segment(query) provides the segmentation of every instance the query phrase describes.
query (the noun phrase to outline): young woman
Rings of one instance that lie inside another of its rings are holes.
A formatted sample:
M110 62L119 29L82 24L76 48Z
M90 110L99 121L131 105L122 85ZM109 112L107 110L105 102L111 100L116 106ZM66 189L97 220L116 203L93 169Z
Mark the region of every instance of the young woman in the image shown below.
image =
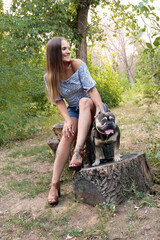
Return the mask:
M102 112L104 112L103 104L102 103L101 98L96 88L96 82L92 78L85 63L78 59L71 60L70 55L69 45L67 41L63 38L53 38L48 42L47 47L47 60L46 73L44 77L48 97L51 103L55 102L60 113L65 120L64 125L62 132L62 137L57 149L54 163L53 168L53 174L52 178L51 185L48 197L48 203L53 205L58 203L58 199L60 195L60 178L66 163L67 163L69 156L71 145L74 139L77 137L75 147L71 161L69 165L69 170L79 170L82 165L82 158L83 148L93 117L95 113L96 106L99 105ZM67 103L68 107L65 105L64 98Z

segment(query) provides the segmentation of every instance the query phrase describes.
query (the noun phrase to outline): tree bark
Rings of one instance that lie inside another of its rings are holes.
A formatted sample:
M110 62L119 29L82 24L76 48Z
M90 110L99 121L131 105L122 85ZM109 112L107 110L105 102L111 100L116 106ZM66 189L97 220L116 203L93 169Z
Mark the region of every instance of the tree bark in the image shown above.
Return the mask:
M59 142L57 138L54 138L50 139L47 143L52 150L55 155L55 153L56 152Z
M75 173L73 185L76 198L81 200L85 203L95 206L96 205L104 202L108 204L112 202L112 203L119 204L125 200L128 196L138 191L143 192L147 192L150 188L152 184L152 178L151 174L146 158L145 153L134 153L132 154L125 155L122 157L122 161L105 164L100 165L95 167L89 167L81 169L79 172Z
M135 83L135 82L130 69L132 67L129 67L129 65L126 52L125 41L123 36L123 55L125 68L129 79L130 83L134 85Z
M126 69L129 80L132 85L136 84L135 83L135 81L130 70L128 66L128 64L126 64Z
M81 41L80 45L77 45L76 57L80 59L86 63L87 65L87 42L86 37L87 33L88 15L89 8L90 4L89 4L88 0L80 0L82 1L78 4L77 13L77 33L80 35Z

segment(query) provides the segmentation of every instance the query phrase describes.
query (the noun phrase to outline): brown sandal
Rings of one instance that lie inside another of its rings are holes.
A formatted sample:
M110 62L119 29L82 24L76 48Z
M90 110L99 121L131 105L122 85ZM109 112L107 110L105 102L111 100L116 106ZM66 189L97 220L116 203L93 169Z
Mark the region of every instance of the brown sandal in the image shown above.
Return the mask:
M69 165L69 169L73 171L75 170L78 171L82 168L83 164L83 160L81 161L77 161L75 158L73 161L72 159ZM73 157L75 153L78 153L81 158L82 158L84 153L84 149L83 148L79 149L75 149L73 153Z
M60 182L56 182L58 183L53 183L49 186L51 187L49 193L48 198L47 200L50 205L57 205L58 203L58 199L60 196ZM57 193L58 190L58 195Z

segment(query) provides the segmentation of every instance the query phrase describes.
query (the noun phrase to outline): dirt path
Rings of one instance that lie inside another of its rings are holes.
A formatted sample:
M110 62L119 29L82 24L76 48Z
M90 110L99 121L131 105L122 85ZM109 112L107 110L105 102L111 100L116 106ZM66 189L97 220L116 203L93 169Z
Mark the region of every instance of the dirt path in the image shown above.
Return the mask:
M57 239L64 240L70 239L79 240L93 240L97 239L108 240L119 240L117 239L130 240L134 239L141 240L160 240L160 178L158 175L160 170L159 157L159 121L160 111L158 105L152 105L151 112L147 112L147 106L138 106L134 104L123 104L118 108L113 110L121 130L121 154L142 151L146 152L149 163L154 175L155 184L154 187L154 194L149 193L145 196L141 193L135 193L134 196L119 206L113 204L94 207L75 201L72 186L72 175L66 168L62 177L62 196L58 205L51 209L46 202L52 171L53 158L52 153L46 143L51 136L47 134L40 134L33 138L23 142L17 142L5 148L1 149L0 166L0 239L24 240L51 240Z

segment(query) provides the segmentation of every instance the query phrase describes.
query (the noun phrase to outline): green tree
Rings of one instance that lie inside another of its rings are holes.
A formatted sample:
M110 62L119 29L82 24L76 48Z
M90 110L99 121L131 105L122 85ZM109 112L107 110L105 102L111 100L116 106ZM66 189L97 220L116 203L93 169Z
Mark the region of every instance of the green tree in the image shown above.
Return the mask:
M43 76L45 69L45 57L44 47L47 41L52 37L60 35L64 36L71 41L74 45L78 45L81 41L81 34L77 32L78 25L77 21L77 13L79 9L85 7L84 2L80 1L71 1L67 0L61 1L39 1L35 0L31 1L20 0L13 0L11 11L6 13L2 12L2 3L1 1L0 30L0 114L0 144L5 142L12 138L16 138L20 139L27 136L27 125L33 117L42 113L45 108L47 100L45 96L44 87ZM30 132L35 132L34 124L33 128L29 128ZM95 1L90 1L91 4Z
M13 137L19 139L25 137L27 134L26 126L29 120L35 116L35 111L33 111L32 105L35 103L38 109L46 100L44 91L44 87L42 83L43 79L44 68L42 63L43 61L43 55L37 55L36 50L32 47L29 52L24 48L21 47L26 44L22 40L22 38L17 30L17 27L20 28L20 22L18 18L2 11L0 17L0 114L0 144L7 141ZM35 129L33 125L32 130L34 133ZM22 24L21 28L24 26Z
M14 29L14 34L25 39L25 45L21 43L16 43L21 45L22 49L28 52L31 46L38 51L40 46L45 43L51 38L55 36L63 36L70 40L76 47L76 52L77 58L79 58L86 62L87 62L87 44L86 39L89 28L91 34L92 25L88 26L88 13L89 9L93 12L96 7L101 3L108 4L108 0L59 0L55 1L53 0L49 1L35 0L31 1L19 0L13 0L13 4L11 9L13 13L17 18L20 23L16 22L17 26L16 33ZM96 21L97 15L95 15L95 23ZM96 32L93 31L94 37Z
M48 40L55 36L63 36L67 38L73 46L76 46L77 57L82 58L85 62L87 61L86 52L86 38L87 34L94 42L94 39L100 39L101 34L101 30L92 25L88 25L87 17L89 9L92 10L94 23L98 23L99 19L95 9L101 3L105 5L108 4L108 0L58 0L56 1L52 0L48 1L36 0L29 1L23 0L13 0L11 11L8 13L4 13L1 10L0 21L0 79L1 83L0 84L0 110L1 114L0 119L0 129L1 143L13 137L22 138L27 132L27 124L30 119L37 115L40 115L44 110L47 100L45 96L44 89L43 76L45 69L45 46ZM98 70L97 72L102 78L105 73ZM99 33L98 38L96 38L96 33Z
M160 48L157 48L151 60L151 56L149 52L143 52L139 53L139 59L137 63L137 70L135 76L136 82L139 87L139 91L143 93L144 94L144 98L150 103L159 99L160 85L160 60L159 62L160 56Z

